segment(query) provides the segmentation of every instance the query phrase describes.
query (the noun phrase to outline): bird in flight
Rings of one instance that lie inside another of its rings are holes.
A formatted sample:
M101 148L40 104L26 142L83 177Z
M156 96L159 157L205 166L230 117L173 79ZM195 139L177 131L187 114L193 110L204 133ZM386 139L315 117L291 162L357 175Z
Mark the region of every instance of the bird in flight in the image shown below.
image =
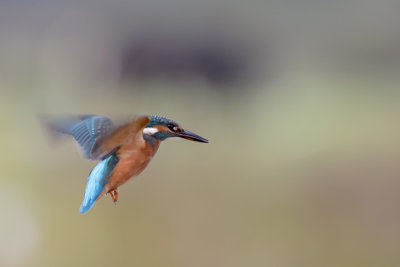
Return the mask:
M107 193L111 195L112 200L116 203L118 199L118 187L139 174L144 170L157 151L161 142L169 138L181 138L193 141L208 143L208 140L196 134L182 128L179 124L168 118L156 115L146 116L136 116L131 120L124 124L117 126L108 117L96 115L80 115L56 119L48 123L48 126L59 133L71 135L76 141L81 149L83 155L86 159L99 161L90 173L88 178L83 201L79 210L80 213L85 213L90 210L97 200Z

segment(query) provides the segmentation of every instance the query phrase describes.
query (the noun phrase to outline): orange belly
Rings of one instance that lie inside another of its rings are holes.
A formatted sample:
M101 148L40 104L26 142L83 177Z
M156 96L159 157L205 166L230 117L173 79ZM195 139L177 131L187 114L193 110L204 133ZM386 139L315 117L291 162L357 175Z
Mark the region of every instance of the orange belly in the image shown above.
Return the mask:
M151 160L158 149L159 143L157 143L153 146L146 142L140 145L126 145L117 150L117 154L119 161L112 172L108 182L105 187L104 191L102 193L99 197L100 198L103 194L115 189L116 189L130 179L140 174L146 167Z

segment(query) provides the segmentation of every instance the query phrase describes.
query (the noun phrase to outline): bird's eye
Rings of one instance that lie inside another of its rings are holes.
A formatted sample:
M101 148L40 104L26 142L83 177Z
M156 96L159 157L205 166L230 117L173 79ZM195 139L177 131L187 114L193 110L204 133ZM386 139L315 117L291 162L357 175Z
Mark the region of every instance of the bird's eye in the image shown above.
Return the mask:
M172 131L176 131L177 127L176 126L172 124L168 124L167 127Z
M176 132L180 132L181 130L182 129L178 126L173 124L168 124L167 127L172 131Z

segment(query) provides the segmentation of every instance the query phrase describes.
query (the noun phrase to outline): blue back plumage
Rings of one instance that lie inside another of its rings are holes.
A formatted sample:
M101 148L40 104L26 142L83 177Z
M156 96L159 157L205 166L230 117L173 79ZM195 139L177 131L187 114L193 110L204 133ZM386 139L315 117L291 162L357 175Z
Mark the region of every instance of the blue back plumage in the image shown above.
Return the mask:
M90 173L88 178L83 201L79 210L80 213L86 213L94 204L107 183L111 173L114 168L119 160L115 153L114 153L109 156L97 164Z

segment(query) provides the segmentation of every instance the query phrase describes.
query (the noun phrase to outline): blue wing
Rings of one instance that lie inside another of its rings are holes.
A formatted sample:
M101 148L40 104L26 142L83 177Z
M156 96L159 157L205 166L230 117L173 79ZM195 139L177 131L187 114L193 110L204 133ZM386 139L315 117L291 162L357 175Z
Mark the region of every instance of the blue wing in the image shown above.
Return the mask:
M87 182L86 188L85 190L84 199L79 210L80 213L86 213L94 204L108 182L111 173L114 168L119 160L115 153L113 153L105 159L99 162L93 169L89 175Z
M76 140L82 151L84 157L89 159L96 160L100 159L104 154L96 148L99 141L103 139L111 133L115 128L112 122L108 117L95 115L83 115L81 116L73 117L69 117L58 120L49 125L50 127L58 132L71 135Z

